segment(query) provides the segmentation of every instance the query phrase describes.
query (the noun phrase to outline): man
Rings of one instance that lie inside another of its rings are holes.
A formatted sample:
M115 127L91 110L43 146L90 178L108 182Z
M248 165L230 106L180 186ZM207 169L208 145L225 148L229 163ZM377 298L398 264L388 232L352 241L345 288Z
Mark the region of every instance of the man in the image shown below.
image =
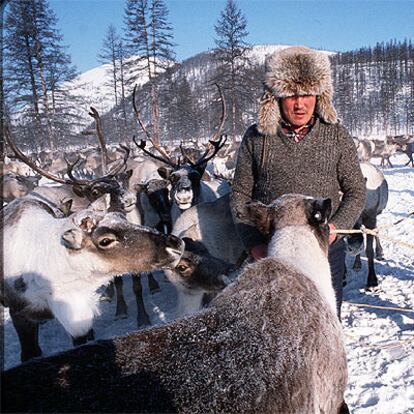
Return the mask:
M267 255L266 241L260 231L239 220L238 211L242 211L245 203L253 199L267 204L276 198L286 193L299 193L315 197L329 197L332 201L332 214L329 225L331 229L340 228L351 229L362 211L365 199L365 184L358 161L356 148L350 135L343 126L339 125L332 101L333 89L330 70L330 63L327 55L302 46L287 48L274 53L267 62L265 90L260 102L258 123L250 127L246 132L239 150L231 200L232 213L238 233L251 256L257 260ZM337 298L337 308L339 318L342 299L342 286L345 269L345 253L343 240L331 233L329 254L333 283Z

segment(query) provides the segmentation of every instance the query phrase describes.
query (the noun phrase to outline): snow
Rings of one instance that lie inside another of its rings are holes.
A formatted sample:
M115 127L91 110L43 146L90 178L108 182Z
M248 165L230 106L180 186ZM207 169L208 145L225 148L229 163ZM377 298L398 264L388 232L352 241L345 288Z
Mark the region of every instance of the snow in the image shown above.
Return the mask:
M342 316L349 366L349 383L346 394L346 400L353 414L403 414L414 413L414 313L387 309L356 307L351 303L414 310L414 251L411 247L385 240L383 242L385 261L375 263L380 285L374 293L364 291L367 270L365 259L362 270L358 273L352 270L353 257L347 258L348 274L348 283L344 291L344 302ZM383 234L399 242L414 244L414 217L407 218L397 225L384 228L405 217L414 210L414 169L403 165L408 160L404 154L393 157L395 168L383 170L390 190L387 208L379 217L378 227L384 227ZM129 310L129 318L115 321L115 302L101 302L101 313L94 325L97 338L109 338L136 330L136 306L130 278L126 276L124 290ZM173 319L177 296L173 286L166 281L162 273L158 272L154 275L160 284L161 290L152 295L143 276L144 301L152 323L156 325L163 324ZM40 344L45 355L71 348L71 340L60 325L54 319L40 326ZM5 368L19 364L19 343L6 308L4 312L5 348Z

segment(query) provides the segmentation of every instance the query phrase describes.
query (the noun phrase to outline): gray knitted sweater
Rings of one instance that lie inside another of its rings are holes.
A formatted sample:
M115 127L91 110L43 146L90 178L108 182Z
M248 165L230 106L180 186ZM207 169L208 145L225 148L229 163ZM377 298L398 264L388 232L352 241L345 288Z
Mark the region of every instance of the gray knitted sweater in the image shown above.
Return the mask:
M332 214L330 221L338 228L352 228L364 207L365 197L365 182L360 169L355 146L351 137L344 127L338 124L327 124L318 119L311 131L298 143L283 133L280 127L276 136L263 136L257 130L256 125L251 126L246 132L239 149L231 199L231 209L238 233L247 250L266 241L262 235L252 226L242 222L236 213L244 208L245 203L253 199L267 204L276 198L287 193L298 193L316 197L329 197L332 201ZM340 192L344 193L341 200Z

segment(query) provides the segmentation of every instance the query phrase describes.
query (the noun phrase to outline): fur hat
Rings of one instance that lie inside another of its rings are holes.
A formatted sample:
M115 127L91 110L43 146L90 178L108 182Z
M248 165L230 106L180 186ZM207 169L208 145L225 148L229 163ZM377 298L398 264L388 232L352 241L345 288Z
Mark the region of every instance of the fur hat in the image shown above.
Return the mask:
M337 123L337 114L332 102L333 92L330 63L328 55L303 46L294 46L283 49L272 54L266 62L266 68L265 91L260 101L258 128L259 132L266 135L272 135L276 134L280 118L279 98L300 95L317 95L317 100L315 112L324 122L332 124Z

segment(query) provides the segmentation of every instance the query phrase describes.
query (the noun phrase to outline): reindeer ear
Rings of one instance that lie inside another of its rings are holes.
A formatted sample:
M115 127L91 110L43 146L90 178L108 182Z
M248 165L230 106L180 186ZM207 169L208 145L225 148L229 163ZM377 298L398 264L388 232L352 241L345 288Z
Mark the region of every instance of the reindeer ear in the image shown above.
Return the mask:
M260 202L256 201L252 201L247 203L244 207L244 211L237 213L238 217L245 221L253 224L262 234L267 236L270 232L271 228L271 217L269 208L264 204Z
M167 179L168 180L171 174L174 170L173 168L165 166L162 166L157 169L158 173L163 179Z
M84 238L84 234L82 230L75 228L65 231L61 237L61 241L64 246L69 249L74 250L80 250L82 247L82 243Z
M136 193L146 192L147 186L147 184L145 183L135 183L133 186L134 191L138 192Z
M69 216L71 213L71 209L73 201L72 199L63 199L60 205L60 209L63 213L65 216Z
M100 197L91 204L90 207L94 212L102 213L106 213L110 206L110 194L106 193Z

